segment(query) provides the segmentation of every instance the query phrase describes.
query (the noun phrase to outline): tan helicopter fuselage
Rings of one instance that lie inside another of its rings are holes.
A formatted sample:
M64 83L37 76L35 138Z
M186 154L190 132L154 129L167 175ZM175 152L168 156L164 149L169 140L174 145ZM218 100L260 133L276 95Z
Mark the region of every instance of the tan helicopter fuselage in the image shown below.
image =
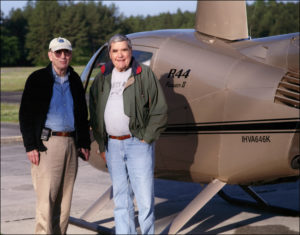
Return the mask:
M195 20L195 29L177 30L161 30L136 33L127 35L132 41L133 55L137 61L150 66L159 80L164 92L168 106L168 125L155 144L155 178L169 179L208 184L172 221L164 232L175 234L218 193L226 200L259 207L299 216L299 211L270 206L248 185L255 184L273 183L289 180L294 180L299 177L300 161L300 118L299 33L262 38L253 40L248 37L248 27L245 1L198 1ZM87 90L93 79L100 71L100 66L109 60L107 42L92 56L81 76ZM112 185L97 200L79 219L70 218L71 223L86 227L98 227L98 224L84 222L112 199ZM256 203L248 201L232 198L221 190L227 184L240 184L243 190L253 198ZM93 140L89 163L98 169L107 171L105 163L100 157L97 143Z
M264 182L297 175L300 171L291 167L293 159L299 155L299 98L289 99L283 102L277 95L282 83L285 83L286 77L293 79L292 84L299 93L299 70L293 62L276 65L278 58L273 60L275 64L270 65L269 60L262 61L262 54L258 49L260 58L256 59L256 54L248 48L261 46L263 42L248 41L230 42L206 36L193 30L168 30L139 33L129 35L133 45L133 50L147 51L153 53L150 65L162 85L168 104L168 127L156 143L155 176L160 178L207 183L216 178L230 184L247 184ZM99 161L99 155L92 156L91 164L103 169L104 164ZM263 43L270 45L277 40L282 43L290 44L290 37L277 39ZM285 49L275 53L288 57L289 51ZM94 141L93 148L99 147ZM250 56L246 53L253 52Z

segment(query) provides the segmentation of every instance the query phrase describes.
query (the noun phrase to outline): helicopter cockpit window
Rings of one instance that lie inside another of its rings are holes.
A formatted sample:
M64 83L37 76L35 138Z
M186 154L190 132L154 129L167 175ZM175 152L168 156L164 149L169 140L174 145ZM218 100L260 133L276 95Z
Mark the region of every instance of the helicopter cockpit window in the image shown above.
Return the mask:
M151 59L153 55L153 53L144 51L137 50L133 50L132 55L133 53L133 55L137 61L144 64L148 66L150 66Z
M90 76L90 78L92 81L95 77L100 71L100 67L106 63L110 60L108 51L108 47L104 47L102 51L100 53L94 64L93 69L92 67L92 72Z

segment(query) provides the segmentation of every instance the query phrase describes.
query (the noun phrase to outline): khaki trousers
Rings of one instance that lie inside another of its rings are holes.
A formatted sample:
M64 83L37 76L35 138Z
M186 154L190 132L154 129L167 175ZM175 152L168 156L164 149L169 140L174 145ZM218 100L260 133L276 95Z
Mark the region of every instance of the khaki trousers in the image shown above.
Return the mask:
M53 136L49 138L49 140L43 142L47 149L45 152L40 152L40 161L38 166L32 164L31 170L34 189L35 189L37 198L36 205L36 223L35 234L66 234L70 212L73 189L78 167L78 162L75 144L72 137L65 137Z

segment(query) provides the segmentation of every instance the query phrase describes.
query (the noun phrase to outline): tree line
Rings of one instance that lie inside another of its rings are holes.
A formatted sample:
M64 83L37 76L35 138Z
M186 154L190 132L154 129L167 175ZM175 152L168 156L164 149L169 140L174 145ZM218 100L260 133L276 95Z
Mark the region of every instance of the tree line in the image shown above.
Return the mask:
M65 37L71 41L74 50L73 59L73 64L81 65L86 64L93 53L113 35L117 33L127 34L137 32L160 29L189 28L194 28L195 16L195 12L184 11L183 13L179 8L175 14L165 13L154 16L137 16L125 17L114 4L107 6L100 1L83 1L75 3L69 0L65 1L38 1L28 0L26 6L22 9L12 10L6 18L1 10L0 28L1 26L1 67L6 66L15 66L46 65L48 62L47 53L49 42L52 38L60 36ZM252 38L262 37L295 32L299 32L299 2L282 2L258 0L251 4L247 4L247 10L249 33Z

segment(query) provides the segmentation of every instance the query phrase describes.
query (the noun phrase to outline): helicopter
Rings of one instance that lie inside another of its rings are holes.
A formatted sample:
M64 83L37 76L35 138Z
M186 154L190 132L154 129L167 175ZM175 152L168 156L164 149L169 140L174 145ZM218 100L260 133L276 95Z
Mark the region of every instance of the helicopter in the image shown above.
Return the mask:
M271 206L262 199L250 186L254 185L265 184L298 179L300 166L300 120L299 116L300 102L299 53L299 32L283 35L252 39L248 35L246 5L245 1L197 1L195 29L159 30L135 33L127 35L132 43L132 53L136 60L151 67L161 84L168 104L168 126L156 143L155 158L155 177L161 179L169 179L186 182L203 183L208 185L172 220L167 232L174 235L205 205L217 194L226 200L272 210L277 212L299 216L299 211ZM97 229L109 234L111 230L86 221L90 215L100 210L112 197L112 186L78 219L70 216L70 223L91 229ZM102 65L109 61L107 42L91 58L81 75L86 91ZM225 185L238 185L254 199L255 203L230 197L222 190ZM100 170L107 171L105 163L100 157L97 143L93 140L91 148L90 164Z

